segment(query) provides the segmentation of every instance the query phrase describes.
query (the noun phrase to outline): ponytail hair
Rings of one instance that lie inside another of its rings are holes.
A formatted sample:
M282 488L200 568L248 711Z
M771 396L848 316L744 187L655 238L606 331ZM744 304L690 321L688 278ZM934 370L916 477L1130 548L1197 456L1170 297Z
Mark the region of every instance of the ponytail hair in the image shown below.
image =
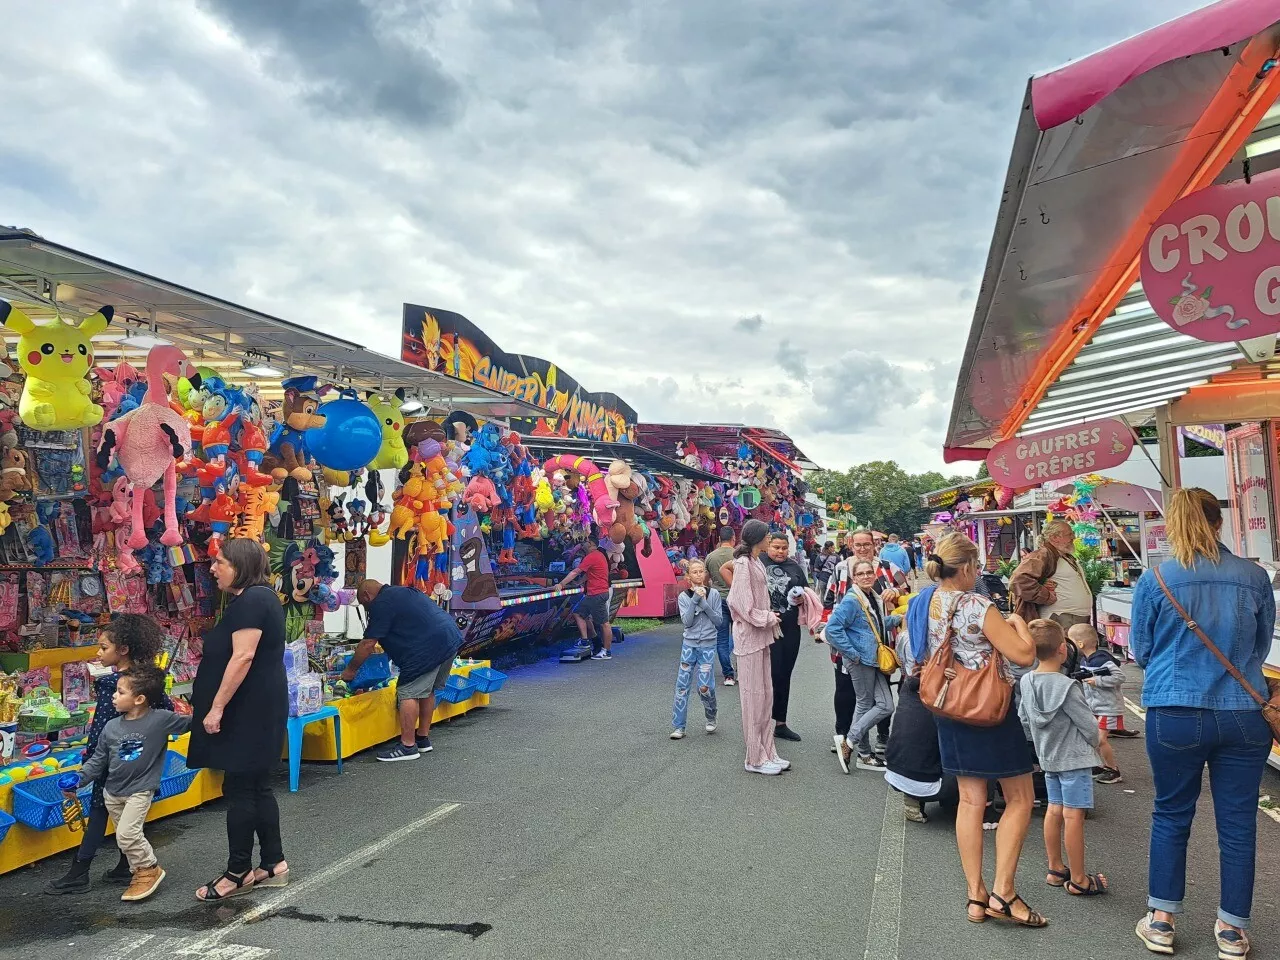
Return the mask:
M1171 498L1166 517L1167 533L1174 556L1183 568L1190 568L1196 561L1197 555L1216 563L1221 559L1217 534L1222 522L1221 506L1215 496L1202 488L1184 488L1176 491Z
M932 581L937 582L956 575L962 567L976 563L979 553L977 545L962 533L953 532L943 537L936 545L933 552L928 555L925 567L926 574Z
M759 519L750 519L743 525L738 544L734 551L735 558L749 556L755 546L761 543L769 533L769 526Z

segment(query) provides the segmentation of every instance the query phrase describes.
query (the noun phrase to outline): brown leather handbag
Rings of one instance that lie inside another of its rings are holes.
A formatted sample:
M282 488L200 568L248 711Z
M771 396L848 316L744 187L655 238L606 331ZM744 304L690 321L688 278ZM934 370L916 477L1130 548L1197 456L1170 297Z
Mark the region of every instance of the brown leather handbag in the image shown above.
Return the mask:
M1157 582L1172 606L1188 627L1222 664L1227 671L1261 707L1261 711L1273 734L1273 741L1280 743L1280 681L1273 678L1265 678L1268 689L1268 698L1264 699L1243 676L1241 672L1221 651L1190 616L1168 587L1158 567L1153 567L1152 571Z
M1002 655L993 647L985 665L977 670L968 669L956 659L953 645L955 608L947 620L945 640L925 663L920 674L920 698L925 707L936 715L958 722L980 727L995 727L1005 720L1012 701L1012 686L1005 678L1002 668ZM944 612L939 599L939 613Z

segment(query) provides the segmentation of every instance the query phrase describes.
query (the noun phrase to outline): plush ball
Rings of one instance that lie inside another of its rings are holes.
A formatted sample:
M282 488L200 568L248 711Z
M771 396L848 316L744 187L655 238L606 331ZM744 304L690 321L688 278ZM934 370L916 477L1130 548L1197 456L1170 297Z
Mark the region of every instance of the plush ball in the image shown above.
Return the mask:
M355 470L366 466L376 457L383 442L382 424L367 404L353 397L342 397L319 406L317 413L326 418L323 426L306 430L307 449L321 466L338 471Z

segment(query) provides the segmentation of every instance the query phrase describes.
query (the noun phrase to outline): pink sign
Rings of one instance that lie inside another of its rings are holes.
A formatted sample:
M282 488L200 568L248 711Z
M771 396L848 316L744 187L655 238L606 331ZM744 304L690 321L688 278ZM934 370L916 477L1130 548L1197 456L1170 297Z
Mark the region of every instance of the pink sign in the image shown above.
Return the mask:
M986 461L991 478L1001 485L1017 490L1039 485L1045 482L1097 471L1116 466L1126 461L1133 447L1133 436L1127 424L1117 419L1106 419L1057 429L1034 435L1007 439L991 449Z
M1240 180L1207 188L1176 201L1155 221L1142 250L1141 281L1154 312L1175 329L1202 341L1233 342L1280 332L1280 168L1254 176L1251 183Z

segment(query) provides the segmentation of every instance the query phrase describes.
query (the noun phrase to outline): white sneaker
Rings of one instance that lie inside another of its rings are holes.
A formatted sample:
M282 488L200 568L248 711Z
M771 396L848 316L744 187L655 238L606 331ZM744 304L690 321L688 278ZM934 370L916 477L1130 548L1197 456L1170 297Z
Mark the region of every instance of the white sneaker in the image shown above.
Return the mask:
M596 661L611 660L612 658L610 652L602 649L591 657L591 659Z
M772 763L766 763L758 766L747 764L744 765L745 770L749 772L767 775L779 775L783 770L783 768Z
M685 735L685 732L683 728L677 728L672 731L670 735L670 739L675 740L683 739Z
M706 733L711 734L716 732L717 726L714 721L706 722L705 729Z
M732 677L724 679L723 683L724 686L736 686L737 682L735 678Z
M791 769L791 761L780 758L770 762L777 766L784 771Z

